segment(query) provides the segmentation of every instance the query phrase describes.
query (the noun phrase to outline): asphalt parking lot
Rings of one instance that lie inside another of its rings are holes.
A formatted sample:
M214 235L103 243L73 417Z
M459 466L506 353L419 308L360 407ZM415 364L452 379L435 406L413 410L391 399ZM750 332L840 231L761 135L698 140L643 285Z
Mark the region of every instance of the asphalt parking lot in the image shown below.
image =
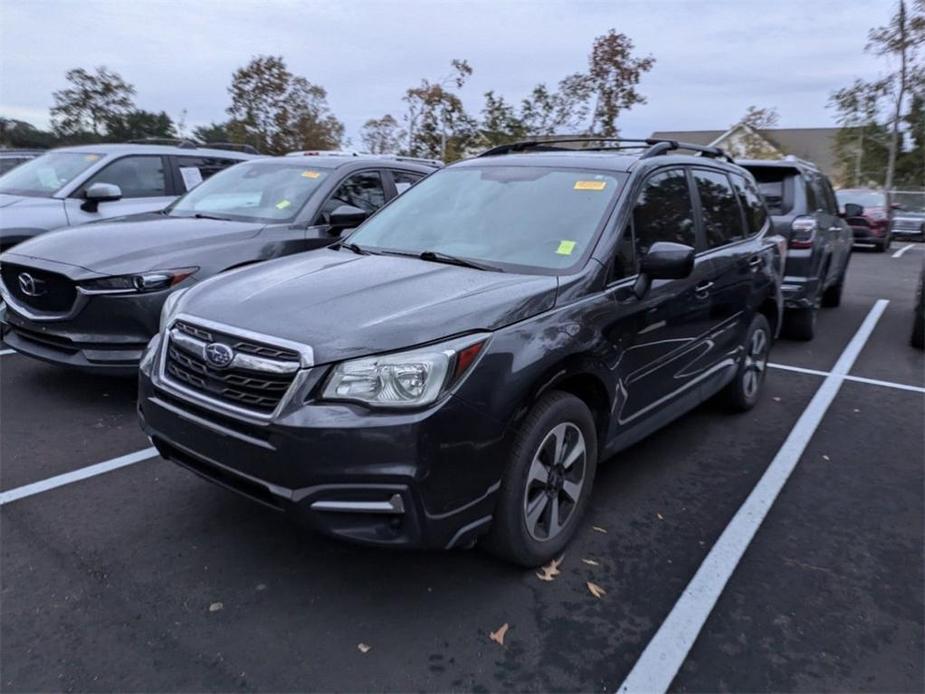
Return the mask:
M824 310L813 343L777 342L763 400L750 414L730 415L710 402L607 463L599 471L591 510L552 582L498 562L478 550L442 553L392 552L355 547L307 534L272 511L243 500L155 457L45 490L28 486L149 448L135 421L133 383L72 374L9 353L0 356L0 499L0 685L4 691L612 691L661 677L675 691L922 691L925 686L923 629L925 488L925 359L908 345L916 281L925 256L925 243L899 254L854 253L842 307ZM754 519L738 511L790 455L795 465L753 536L746 536L740 557L725 550ZM720 590L713 609L700 598L694 578ZM713 561L732 572L727 582L715 578ZM704 619L682 621L693 600ZM488 636L508 623L502 646ZM607 591L599 598L590 593L589 580ZM692 642L679 648L686 627Z

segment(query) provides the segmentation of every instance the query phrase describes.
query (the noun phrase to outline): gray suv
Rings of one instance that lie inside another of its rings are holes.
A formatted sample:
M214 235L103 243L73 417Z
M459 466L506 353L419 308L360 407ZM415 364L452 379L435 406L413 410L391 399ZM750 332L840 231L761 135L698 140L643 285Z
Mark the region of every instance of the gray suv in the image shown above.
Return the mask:
M33 159L0 176L0 250L5 250L27 239L52 229L163 209L174 199L214 173L253 156L245 153L203 147L132 144L96 144L55 149Z

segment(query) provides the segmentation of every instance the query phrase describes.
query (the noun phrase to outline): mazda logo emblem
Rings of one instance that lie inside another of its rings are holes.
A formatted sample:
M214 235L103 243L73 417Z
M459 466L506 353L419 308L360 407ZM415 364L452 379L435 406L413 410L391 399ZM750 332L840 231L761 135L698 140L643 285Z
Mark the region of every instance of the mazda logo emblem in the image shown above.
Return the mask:
M21 291L26 295L34 297L43 296L46 292L45 281L40 279L35 278L27 272L19 273L18 280Z
M209 365L216 368L224 368L230 365L234 359L235 353L231 347L221 343L210 343L205 347L204 354L206 360Z

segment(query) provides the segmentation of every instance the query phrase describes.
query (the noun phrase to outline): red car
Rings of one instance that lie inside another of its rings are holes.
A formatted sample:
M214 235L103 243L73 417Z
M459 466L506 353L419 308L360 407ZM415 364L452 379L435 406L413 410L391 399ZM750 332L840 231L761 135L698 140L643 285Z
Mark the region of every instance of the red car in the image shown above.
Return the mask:
M892 241L892 232L890 226L890 211L887 205L886 193L878 190L857 188L859 189L845 189L835 192L840 207L846 215L846 220L852 229L855 244L873 244L878 252L884 252L889 249ZM846 206L857 206L852 209Z

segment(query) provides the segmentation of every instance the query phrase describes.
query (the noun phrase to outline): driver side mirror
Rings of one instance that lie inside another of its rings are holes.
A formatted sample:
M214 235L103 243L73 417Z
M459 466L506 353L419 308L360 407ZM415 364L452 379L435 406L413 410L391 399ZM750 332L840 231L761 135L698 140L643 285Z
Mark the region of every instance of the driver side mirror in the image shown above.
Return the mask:
M858 217L863 216L864 210L863 206L853 203L846 203L844 206L844 211L843 216L847 218L854 217Z
M368 218L369 213L362 209L349 205L344 204L334 209L327 218L331 233L339 233L347 229L355 228Z
M633 288L634 294L641 299L648 291L652 280L661 279L681 279L690 275L693 269L695 252L694 248L687 245L670 242L657 242L652 245L647 253L641 258L639 276Z
M117 201L122 198L122 192L119 186L114 184L100 182L90 185L84 193L84 202L80 208L88 212L96 212L100 203Z

